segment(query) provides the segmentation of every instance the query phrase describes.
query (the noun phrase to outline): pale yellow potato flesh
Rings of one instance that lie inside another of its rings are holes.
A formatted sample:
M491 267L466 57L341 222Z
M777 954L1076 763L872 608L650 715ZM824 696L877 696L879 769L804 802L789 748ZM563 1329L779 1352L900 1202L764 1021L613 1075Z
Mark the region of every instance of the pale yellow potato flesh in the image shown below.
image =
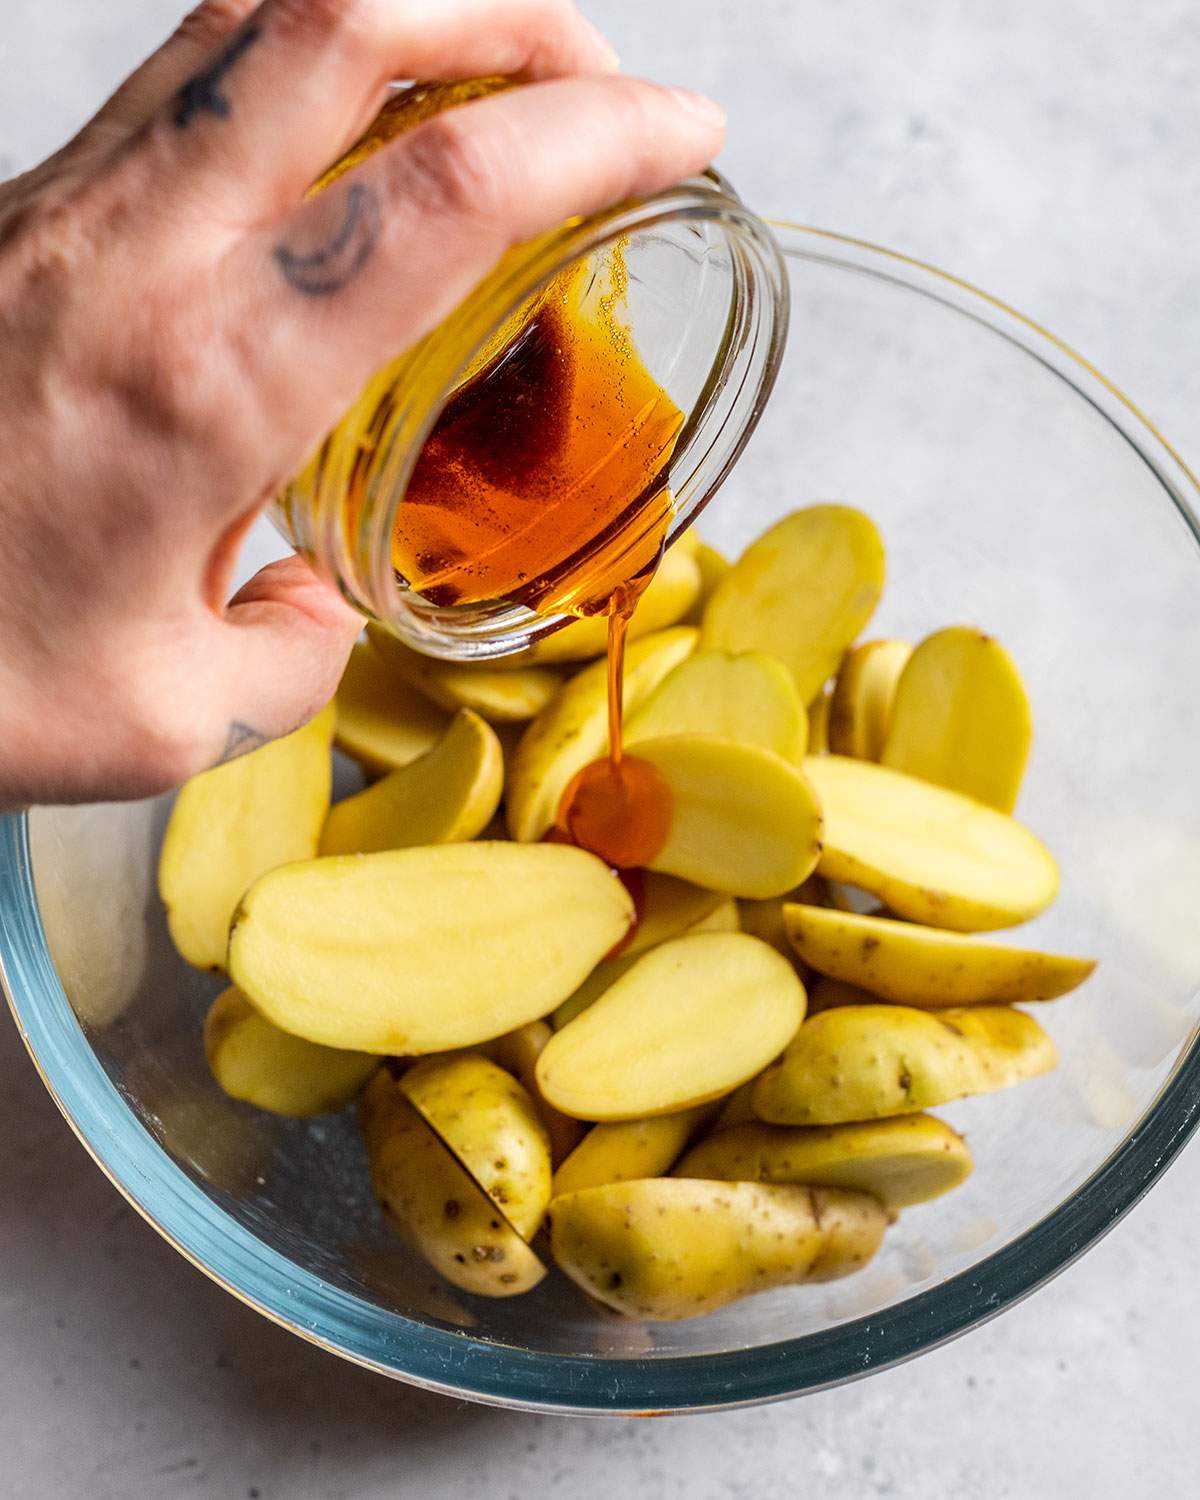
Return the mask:
M548 667L498 668L490 664L472 665L436 660L414 650L378 625L367 625L368 636L383 663L402 683L423 693L432 702L450 713L466 708L495 723L515 723L530 720L544 708L562 685L562 675Z
M701 586L701 576L693 545L687 542L685 533L665 554L654 577L643 593L628 627L627 640L633 642L676 625L694 608ZM601 615L575 620L535 644L527 650L496 662L496 668L521 669L527 664L546 665L575 664L590 661L603 655L607 649L608 619Z
M885 574L884 547L874 523L862 512L844 505L819 504L791 513L751 544L714 591L703 613L701 650L764 651L779 656L792 674L802 703L811 701L838 667L844 653L869 620L882 591Z
M552 1167L548 1134L532 1098L514 1076L479 1052L450 1058L426 1058L405 1072L398 1084L403 1093L524 1240L530 1241L539 1228L550 1200Z
M532 1290L546 1274L543 1264L413 1106L386 1071L379 1072L369 1087L361 1103L360 1120L374 1193L394 1227L444 1278L463 1290L485 1296L508 1297Z
M1032 740L1032 715L1027 693L1015 663L998 641L975 628L959 626L940 630L919 644L905 667L896 688L887 736L880 759L886 766L968 795L1007 814L1016 804Z
M421 757L333 807L326 820L318 851L323 855L351 854L468 841L480 835L498 810L503 787L504 763L501 745L492 728L470 709L458 712L439 741Z
M908 642L884 639L864 643L848 651L841 665L831 697L827 748L835 753L873 761L878 761L883 751L898 681L914 649Z
M243 898L230 942L231 976L256 1007L283 1029L324 1044L394 1055L419 1055L478 1044L548 1013L564 999L627 931L635 916L629 895L600 860L568 846L476 842L324 859L288 866L260 880Z
M372 775L383 775L409 764L430 749L445 732L451 717L416 690L399 681L388 671L370 644L361 641L354 646L335 698L337 718L335 741L339 749L356 760Z
M218 1085L231 1097L282 1116L302 1118L343 1109L357 1096L380 1064L375 1055L323 1047L286 1033L261 1016L235 987L229 987L213 1003L205 1020L204 1041L207 1062Z
M596 1186L551 1200L551 1251L558 1266L587 1293L624 1315L655 1320L677 1320L706 1314L742 1297L785 1285L829 1281L861 1269L878 1249L888 1221L879 1201L865 1194L786 1184L730 1183L689 1179L659 1178Z
M874 894L892 911L910 920L959 931L979 931L1011 926L1032 918L1051 904L1058 892L1059 874L1051 854L1033 834L1010 817L962 795L872 763L833 755L807 758L804 768L824 813L824 849L817 869L830 880L847 882Z
M932 1116L920 1113L879 1120L821 1127L788 1127L749 1122L716 1131L688 1150L674 1168L675 1176L736 1181L798 1183L866 1192L877 1198L890 1213L940 1196L960 1185L972 1173L973 1161L965 1140L954 1129Z
M822 819L820 806L805 773L773 752L754 745L697 734L640 742L632 753L657 768L671 793L671 815L666 837L647 867L732 895L763 899L790 891L812 872L821 853Z
M885 1004L830 1008L806 1021L779 1062L767 1068L755 1086L751 1104L760 1119L774 1124L821 1125L873 1119L914 1112L968 1096L1002 1089L1053 1069L1056 1059L1054 1043L1032 1017L1009 1007L987 1006L932 1012Z
M509 763L505 799L507 823L513 840L530 843L540 838L554 825L563 791L578 771L607 752L608 741L606 661L599 661L579 673L564 685L548 706L529 725ZM668 672L694 650L699 633L688 627L678 627L634 641L627 649L623 704L630 714Z
M674 940L642 954L602 996L550 1038L537 1063L537 1076L543 1095L566 1114L593 1121L625 1120L671 1113L721 1097L758 1072L782 1051L797 1031L804 1014L805 992L792 967L769 946L745 935L711 933Z
M784 907L788 935L801 959L821 973L859 987L884 1000L929 1009L984 1003L996 1004L1056 999L1077 987L1095 970L1094 960L1008 946L997 942L911 923L793 904Z
M694 555L700 574L700 592L687 618L688 623L701 623L704 608L718 585L731 570L731 562L717 549L704 541L698 541Z
M582 1123L554 1108L542 1095L536 1079L536 1061L552 1034L551 1026L544 1020L530 1022L507 1033L488 1046L494 1060L518 1079L535 1102L549 1139L552 1166L556 1167L578 1146L586 1128Z
M762 746L799 765L807 748L807 714L788 671L779 659L764 652L731 653L707 651L697 652L676 666L629 716L625 741L631 748L642 741L693 733L704 734Z
M181 956L200 969L224 969L232 919L241 897L260 875L291 862L311 859L315 854L331 798L331 750L335 713L331 704L307 725L293 733L187 781L175 799L159 855L158 886L172 939Z
M685 1111L643 1119L596 1124L554 1174L552 1192L555 1196L609 1183L666 1175L692 1136L713 1116L716 1106L707 1104Z

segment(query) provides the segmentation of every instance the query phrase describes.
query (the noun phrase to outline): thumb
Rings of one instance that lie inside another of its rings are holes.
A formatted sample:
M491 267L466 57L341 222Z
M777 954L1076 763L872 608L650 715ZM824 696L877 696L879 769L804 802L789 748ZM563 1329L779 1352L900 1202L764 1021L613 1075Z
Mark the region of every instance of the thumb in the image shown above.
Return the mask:
M224 741L214 747L214 760L229 760L306 724L333 696L355 640L365 622L302 558L295 556L265 566L238 591L228 604L220 637L226 657L219 679L226 684Z

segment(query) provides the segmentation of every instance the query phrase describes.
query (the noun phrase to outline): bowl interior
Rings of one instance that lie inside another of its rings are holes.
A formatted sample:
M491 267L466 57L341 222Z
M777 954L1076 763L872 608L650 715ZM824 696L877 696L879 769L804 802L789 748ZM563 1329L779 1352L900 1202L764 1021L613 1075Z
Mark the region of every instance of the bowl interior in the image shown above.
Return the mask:
M840 1284L766 1294L694 1323L640 1326L593 1313L556 1274L532 1295L504 1303L468 1297L441 1284L385 1229L371 1200L352 1114L306 1123L279 1121L225 1099L209 1079L200 1042L203 1014L219 983L189 970L174 954L154 891L154 867L168 802L33 812L27 822L35 913L21 832L10 823L4 856L5 964L19 1017L51 1085L107 1169L183 1249L243 1295L317 1339L385 1369L497 1400L614 1409L699 1405L788 1393L914 1350L1012 1299L1100 1231L1102 1191L1118 1211L1158 1169L1135 1151L1150 1122L1176 1139L1189 1125L1196 1091L1168 1081L1194 1042L1200 1013L1200 927L1191 911L1200 880L1200 805L1194 777L1200 717L1200 557L1185 507L1195 498L1187 471L1102 381L1038 331L979 295L899 258L807 231L782 229L793 291L792 334L777 388L754 440L699 529L731 554L790 508L819 499L847 499L873 514L888 544L889 584L869 634L918 638L945 623L976 623L997 636L1018 660L1034 704L1036 743L1018 813L1054 850L1064 875L1061 899L1021 937L1101 958L1100 971L1080 994L1038 1011L1060 1048L1059 1071L1008 1092L937 1111L968 1134L977 1165L974 1177L950 1198L905 1212L868 1270Z

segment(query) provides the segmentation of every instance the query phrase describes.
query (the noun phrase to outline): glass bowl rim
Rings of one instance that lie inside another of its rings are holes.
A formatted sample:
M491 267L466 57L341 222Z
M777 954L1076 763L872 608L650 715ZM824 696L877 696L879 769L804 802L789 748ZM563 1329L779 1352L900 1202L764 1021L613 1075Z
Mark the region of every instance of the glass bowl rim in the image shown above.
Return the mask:
M183 1257L240 1300L290 1332L363 1367L439 1393L523 1410L600 1415L660 1415L755 1405L825 1389L894 1365L948 1341L1019 1301L1073 1262L1134 1206L1175 1157L1200 1122L1200 1026L1193 1032L1166 1081L1124 1139L1073 1194L1023 1234L965 1271L878 1312L800 1337L727 1353L618 1358L530 1351L439 1328L385 1310L329 1284L269 1248L206 1196L144 1128L103 1070L66 998L41 923L30 855L27 814L0 817L0 985L35 1066L53 1099L89 1154L127 1200ZM894 283L966 315L1022 348L1073 388L1135 449L1200 541L1193 504L1200 495L1200 482L1149 419L1107 378L1056 336L986 293L921 261L850 236L783 221L771 221L786 258L822 262Z

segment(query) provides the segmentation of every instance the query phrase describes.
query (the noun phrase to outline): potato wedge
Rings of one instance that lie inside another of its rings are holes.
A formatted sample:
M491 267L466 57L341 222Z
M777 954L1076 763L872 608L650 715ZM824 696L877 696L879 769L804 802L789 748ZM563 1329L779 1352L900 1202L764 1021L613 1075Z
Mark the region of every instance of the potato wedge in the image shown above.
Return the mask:
M893 701L900 676L912 654L912 646L904 641L884 639L867 642L848 651L842 663L830 701L828 748L835 753L878 762L882 753L890 721Z
M604 1123L593 1126L577 1147L555 1172L552 1193L556 1196L603 1184L665 1175L687 1145L688 1140L712 1117L718 1107L710 1103L677 1113L636 1120Z
M763 899L741 898L737 903L740 930L767 942L803 972L803 968L788 937L783 915L784 907L789 901L820 904L827 898L828 886L819 876L811 875L793 891L782 896Z
M439 741L426 753L402 769L394 771L365 790L333 806L326 820L319 848L322 855L366 853L419 846L469 841L479 835L497 812L503 787L504 765L500 741L486 722L468 709L459 712Z
M539 839L553 826L563 792L579 769L608 752L606 662L601 661L584 670L565 684L545 710L529 725L509 765L506 793L506 814L511 837L521 843ZM623 704L630 713L670 670L694 650L698 632L686 627L680 627L634 641L627 649Z
M633 642L676 625L693 609L701 588L701 575L694 548L681 537L664 555L656 573L642 595L628 627L627 640ZM587 662L604 655L607 647L607 617L594 616L575 620L517 655L494 664L499 667L523 668L526 664L555 665Z
M546 1014L568 996L633 923L633 906L627 891L594 856L568 846L478 842L318 860L277 870L245 893L229 944L231 976L257 1008L283 1029L324 1044L395 1055L417 1055L474 1045Z
M519 1027L497 1039L489 1048L494 1060L518 1079L535 1103L549 1139L552 1166L557 1167L575 1148L583 1138L585 1125L554 1108L542 1095L536 1079L536 1060L553 1033L547 1021L538 1020Z
M886 1227L886 1213L872 1196L838 1190L779 1184L733 1183L668 1178L609 1184L556 1197L551 1204L551 1249L557 1265L588 1294L629 1317L674 1321L710 1313L736 1299L780 1286L835 1279L860 1269L876 1252Z
M190 779L177 795L163 840L158 867L158 890L166 909L170 934L181 956L200 969L221 970L225 965L231 922L242 895L260 875L290 862L313 858L331 798L331 746L335 722L332 704L299 731Z
M890 723L880 759L885 766L959 792L1008 814L1015 807L1032 740L1032 714L1026 690L1014 662L998 641L973 627L953 627L939 631L920 643L905 666L895 690Z
M378 1073L362 1099L360 1118L374 1193L393 1224L434 1269L455 1286L481 1296L507 1297L531 1290L543 1279L546 1268L413 1106L385 1070Z
M468 708L490 722L515 723L529 720L545 708L564 681L559 673L547 667L498 668L490 664L473 665L437 660L417 652L382 627L374 624L367 626L367 634L385 667L403 684L416 690L448 713Z
M700 589L696 600L688 614L684 619L684 623L700 625L704 609L717 586L730 571L731 565L727 558L717 549L705 542L697 540L694 556L700 572Z
M215 999L205 1020L204 1043L207 1060L216 1082L227 1095L281 1116L302 1118L340 1110L356 1097L380 1064L378 1056L323 1047L288 1034L261 1016L235 987L229 987Z
M550 1200L552 1172L548 1134L531 1097L513 1075L478 1052L445 1059L428 1057L406 1071L399 1081L399 1088L522 1238L528 1242L538 1230Z
M1057 895L1059 879L1053 857L1033 834L1009 817L964 796L871 763L832 755L806 759L805 771L824 812L824 849L817 869L830 880L847 882L875 894L893 912L914 921L959 931L979 931L1015 925L1042 912Z
M656 768L669 788L672 800L669 826L663 845L647 863L650 869L736 896L768 898L791 890L812 872L821 851L822 813L805 774L780 756L758 746L697 734L641 742L633 753Z
M838 667L843 654L869 620L882 591L885 572L884 547L874 523L861 511L842 505L821 504L793 512L752 543L715 590L703 614L701 650L764 651L778 655L792 673L801 701L810 702Z
M537 1062L537 1078L544 1096L565 1113L588 1120L625 1120L671 1113L715 1099L732 1090L777 1057L795 1033L804 1014L805 994L793 968L767 945L741 934L704 934L669 942L642 955L598 1000L553 1035Z
M798 954L815 970L859 987L884 1000L926 1009L985 1003L996 1004L1054 999L1069 992L1087 979L1097 965L1090 959L1010 947L996 942L910 923L793 904L784 907L788 934Z
M861 1121L914 1112L971 1095L1005 1088L1054 1068L1056 1056L1053 1042L1032 1017L1008 1007L983 1006L932 1013L911 1008L881 1004L831 1008L806 1021L779 1062L768 1068L756 1083L751 1103L761 1120L778 1124L809 1125Z
M359 762L372 775L383 775L409 764L430 749L447 729L451 717L431 703L424 695L396 680L369 644L362 642L355 644L335 698L337 718L335 741L339 749Z
M629 716L625 742L631 747L642 741L693 733L704 734L765 747L797 765L802 762L808 741L806 712L787 670L779 659L764 652L748 652L738 655L721 652L696 652L672 669Z
M961 1184L971 1173L974 1163L964 1138L934 1116L920 1113L873 1121L821 1127L784 1127L750 1122L714 1132L687 1151L674 1170L674 1176L736 1181L798 1183L866 1192L877 1198L890 1213L940 1196Z

